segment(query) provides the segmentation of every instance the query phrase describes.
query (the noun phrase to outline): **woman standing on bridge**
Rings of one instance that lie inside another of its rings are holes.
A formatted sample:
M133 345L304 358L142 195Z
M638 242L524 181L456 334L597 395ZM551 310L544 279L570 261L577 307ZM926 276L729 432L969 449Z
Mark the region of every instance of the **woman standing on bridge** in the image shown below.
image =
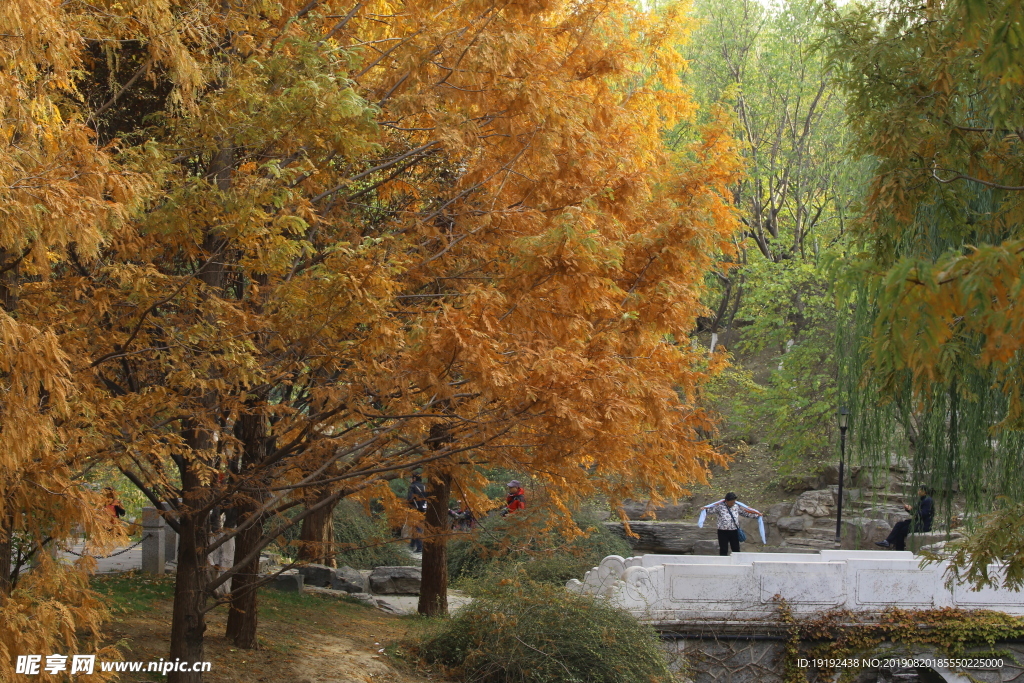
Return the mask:
M742 516L750 518L757 518L764 515L760 512L749 508L736 505L737 495L733 492L728 492L723 500L701 508L717 515L718 521L718 536L720 555L725 556L730 554L730 545L733 552L739 552L740 544L738 516Z

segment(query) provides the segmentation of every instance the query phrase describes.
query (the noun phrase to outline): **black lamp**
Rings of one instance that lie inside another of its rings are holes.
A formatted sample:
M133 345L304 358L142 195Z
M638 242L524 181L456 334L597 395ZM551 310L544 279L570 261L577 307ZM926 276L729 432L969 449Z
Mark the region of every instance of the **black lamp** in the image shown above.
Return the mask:
M835 540L837 548L841 543L841 526L843 495L844 473L845 447L845 440L849 419L849 411L845 406L841 406L838 411L837 419L840 432L840 436L841 454L839 466L838 498L837 505L837 522Z

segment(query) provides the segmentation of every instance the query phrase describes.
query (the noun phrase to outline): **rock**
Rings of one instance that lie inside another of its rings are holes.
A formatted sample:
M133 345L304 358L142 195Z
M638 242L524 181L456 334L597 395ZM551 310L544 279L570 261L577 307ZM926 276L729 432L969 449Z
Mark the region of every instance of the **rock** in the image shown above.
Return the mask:
M331 581L331 588L351 593L367 593L369 589L367 580L360 572L349 567L345 566L334 571Z
M938 532L914 533L908 535L906 541L906 548L916 553L928 546L940 544L944 546L946 542L956 540L962 538L962 534L955 532L936 531Z
M824 486L838 485L839 481L839 469L838 465L828 465L822 469L819 475L821 482Z
M370 588L372 593L381 594L419 594L421 578L421 571L420 567L392 566L383 566L375 568L369 577Z
M765 515L765 520L767 524L772 525L776 524L782 517L790 516L792 514L793 504L789 502L784 502L782 503L777 503L769 507Z
M301 593L303 590L304 577L297 573L285 573L277 575L270 586L276 590L286 592L296 592Z
M298 573L303 576L305 585L320 587L331 587L335 571L334 569L321 564L311 564L298 568Z
M797 533L804 531L809 526L808 522L814 523L811 518L800 516L782 517L777 521L776 526L780 532Z
M891 525L882 520L864 517L843 518L841 532L841 549L874 549L874 543L885 539L891 530Z
M814 490L804 492L798 497L794 506L794 512L798 514L805 514L815 517L827 517L831 515L835 503L835 499L831 490Z
M376 602L376 598L372 595L368 593L348 593L349 597L369 605L375 607L377 606Z
M693 555L719 555L719 545L717 540L700 540L693 543Z
M405 615L407 612L398 607L383 599L375 599L375 605L379 610L396 615Z
M638 538L627 537L622 524L613 522L605 523L605 527L628 542L633 550L641 553L686 554L694 552L694 543L701 540L714 540L717 544L717 529L714 516L709 516L703 528L696 527L696 523L647 521L632 522L629 527Z
M818 475L805 475L803 476L788 476L783 478L781 482L781 486L786 492L794 493L816 489L820 484Z
M623 510L629 520L654 520L658 521L669 520L680 520L690 517L693 513L693 507L688 504L681 504L661 506L651 506L648 501L626 501L623 505Z

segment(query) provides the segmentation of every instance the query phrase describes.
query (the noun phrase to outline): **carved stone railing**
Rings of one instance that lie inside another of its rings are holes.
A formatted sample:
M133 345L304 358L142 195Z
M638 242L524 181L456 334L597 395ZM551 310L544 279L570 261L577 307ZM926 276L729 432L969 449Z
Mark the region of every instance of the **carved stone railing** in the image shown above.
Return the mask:
M778 599L783 599L794 616L806 616L840 608L861 613L880 613L889 608L922 609L953 607L994 610L1024 616L1024 594L1004 589L973 590L959 583L950 590L945 585L946 562L924 566L911 552L824 550L815 554L771 553L735 553L731 556L649 555L627 558L609 556L585 575L583 581L571 580L566 587L576 592L602 596L645 621L662 626L696 621L724 621L768 619L778 610ZM993 565L991 575L999 577L1000 569Z

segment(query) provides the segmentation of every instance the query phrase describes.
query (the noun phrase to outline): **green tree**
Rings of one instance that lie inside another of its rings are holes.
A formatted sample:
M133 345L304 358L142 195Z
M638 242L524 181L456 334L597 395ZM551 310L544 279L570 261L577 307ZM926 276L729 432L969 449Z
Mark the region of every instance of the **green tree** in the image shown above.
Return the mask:
M745 385L738 393L749 392L731 406L732 419L765 432L769 441L781 449L784 471L822 453L828 443L837 390L835 349L836 311L831 289L832 276L824 267L830 255L844 249L850 215L864 167L848 157L843 94L833 82L829 57L817 48L825 33L812 0L796 0L769 7L755 0L727 0L723 2L700 1L694 6L698 27L687 51L688 79L705 110L718 101L733 109L741 151L749 173L733 187L733 202L744 226L735 251L711 277L707 302L712 313L703 323L716 347L721 332L740 327L738 350L746 354L774 353L775 358L760 387Z
M1017 2L966 0L960 2L916 4L905 2L832 9L828 26L833 61L849 94L849 126L856 136L858 150L878 160L857 228L857 255L844 264L850 280L843 313L849 317L845 389L857 414L858 449L867 462L883 462L895 452L912 454L918 480L934 485L944 502L961 495L971 512L987 512L1000 505L999 493L1020 501L1024 411L1021 348L1024 319L1020 312L1024 201L1024 114L1019 105L1024 95L1024 54L1021 50L1021 5ZM1011 584L1020 585L1024 536L1004 519L1020 517L1020 508L999 515L956 558L974 580L985 581L990 559L1011 558Z

